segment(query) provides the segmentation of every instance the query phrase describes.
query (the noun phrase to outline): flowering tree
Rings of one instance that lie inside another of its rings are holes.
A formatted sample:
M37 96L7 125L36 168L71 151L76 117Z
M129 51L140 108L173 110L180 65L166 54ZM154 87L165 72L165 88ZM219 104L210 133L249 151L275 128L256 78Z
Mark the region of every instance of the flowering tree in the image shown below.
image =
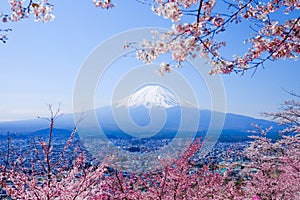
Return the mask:
M299 102L291 100L284 103L280 111L272 113L264 113L268 116L275 120L280 124L287 126L281 133L283 134L281 139L274 141L266 137L266 133L271 129L264 130L257 126L255 126L258 130L259 135L252 137L254 140L246 150L245 153L251 162L246 167L244 171L244 176L251 178L245 182L245 192L250 196L256 196L262 199L300 199L300 133L300 125L299 121L300 117Z
M196 140L182 155L175 159L166 159L158 158L159 162L157 168L140 175L134 174L135 173L128 174L121 171L114 170L109 177L106 178L106 182L107 186L111 192L108 196L112 199L187 199L191 200L206 199L246 199L240 187L236 185L234 180L228 175L231 173L223 174L210 168L206 165L203 167L199 168L193 160L193 158L201 146L200 140Z
M25 2L24 0L9 0L8 3L10 7L11 11L11 13L0 13L0 18L3 23L7 23L8 21L17 22L24 19L29 17L29 15L33 15L35 20L36 21L43 22L47 22L51 21L55 18L53 14L52 13L54 6L47 1L49 0L44 0L33 2L35 1L30 0L29 2ZM7 40L7 32L12 31L9 28L3 29L0 28L0 39L4 44Z
M285 17L286 21L281 20L283 14L287 15L293 12L299 12L300 4L298 0L268 0L258 1L254 0L238 1L223 1L228 7L228 9L221 9L216 6L216 0L179 0L175 1L165 0L139 0L139 2L151 5L152 11L156 14L172 21L173 25L171 29L164 33L155 33L157 39L153 41L146 41L139 43L131 43L125 46L137 47L137 57L147 63L151 63L162 54L171 53L173 61L161 64L160 74L171 71L175 62L175 66L180 67L183 61L189 58L194 58L199 56L209 58L213 66L211 73L222 73L227 74L232 72L243 73L249 69L256 69L264 64L268 60L273 60L289 58L297 59L300 51L300 40L299 36L300 24L300 17L296 13L296 18L291 17L289 18ZM22 0L9 0L9 4L11 8L11 14L1 14L2 22L13 21L19 21L32 15L36 21L47 22L51 21L55 18L52 12L54 6L46 0L32 0L28 1ZM243 55L231 57L227 57L221 52L222 47L226 46L226 42L218 39L220 35L230 29L232 25L240 23L245 23L249 24L253 33L249 38L245 38L245 42L249 48ZM110 0L93 0L94 6L107 9L114 7L114 5ZM4 42L7 40L6 32L11 29L0 29L0 40Z
M2 166L0 175L1 179L1 185L12 198L19 199L200 199L223 199L230 196L234 197L237 193L232 184L226 183L227 188L224 185L226 178L217 172L213 172L207 167L200 169L195 168L193 162L190 160L194 154L200 147L200 143L196 142L182 155L178 159L168 160L160 159L160 166L156 169L145 174L127 174L116 169L108 170L105 166L104 162L96 166L85 167L85 157L82 152L77 156L71 166L64 160L65 150L70 146L76 130L74 129L61 154L58 160L53 159L53 152L52 137L55 118L59 115L59 109L54 115L50 107L51 112L50 123L50 128L48 141L38 141L41 148L35 147L35 157L31 157L30 162L30 166L25 166L26 157L23 155L16 161L9 165ZM228 189L231 192L223 192Z
M300 147L300 135L294 132L299 132L298 119L299 108L297 102L289 101L284 104L283 111L268 114L282 124L292 127L283 131L294 134L285 136L275 142L265 136L267 132L257 126L261 136L253 136L254 140L243 154L251 161L244 164L244 169L236 176L231 173L234 166L228 166L226 173L222 173L216 168L206 165L201 167L197 166L198 159L194 159L201 145L200 140L195 140L187 150L177 158L165 159L158 158L159 164L155 169L142 174L129 173L119 170L107 161L95 166L85 165L86 157L82 151L74 151L75 157L71 165L66 150L71 145L76 129L73 130L70 138L63 149L58 159L53 159L53 147L52 143L54 120L60 115L60 111L52 112L51 106L49 107L51 114L49 121L49 140L40 139L33 152L35 156L30 156L30 165L26 165L26 156L22 155L11 165L6 164L0 168L1 185L10 196L16 199L134 199L204 199L250 199L254 200L269 199L298 199L300 195ZM10 152L8 144L8 153Z
M287 125L281 140L274 141L267 138L263 130L259 128L260 136L253 136L254 140L246 150L245 154L250 160L241 173L242 180L239 185L230 174L230 169L224 175L206 166L200 168L196 167L191 158L201 146L196 142L179 158L171 160L160 160L160 166L156 169L141 175L125 173L116 169L110 171L104 166L109 164L102 163L97 166L85 166L85 155L81 152L77 153L71 167L66 160L65 151L72 143L76 128L72 132L58 160L52 160L53 151L52 138L55 119L60 115L60 110L53 112L49 107L51 114L49 119L50 128L48 140L40 140L34 150L36 159L30 159L30 166L25 165L26 160L20 157L11 167L7 165L1 167L1 184L12 197L18 199L256 199L295 199L300 198L300 143L299 127L300 123L300 103L295 101L286 101L281 111L267 114L282 125ZM285 21L277 19L283 13L299 12L300 2L296 0L267 0L260 2L254 0L225 2L229 9L218 10L215 0L161 0L149 1L145 0L141 3L150 3L154 13L170 20L173 24L172 28L164 33L154 32L155 40L131 43L124 45L136 49L138 58L150 64L162 54L171 53L173 61L161 63L160 73L170 72L173 67L179 67L187 58L194 58L199 56L209 58L213 66L211 73L222 73L227 74L232 72L243 73L248 70L263 66L264 61L298 57L300 49L300 17L292 18ZM54 18L53 12L54 6L46 0L9 0L10 13L0 15L3 24L9 21L17 22L27 18L31 15L38 22L51 22ZM243 22L252 23L253 36L245 40L249 48L243 55L229 58L222 54L221 48L227 45L225 41L219 41L219 36L232 26ZM94 5L104 9L113 8L114 4L109 0L93 0ZM11 29L0 29L0 40L5 43L7 39L6 33Z
M286 14L299 10L300 6L299 1L272 0L262 1L256 1L252 0L244 1L223 1L227 4L228 9L218 10L215 5L216 0L196 0L194 1L184 0L176 1L154 1L152 8L154 12L158 15L171 20L173 23L172 29L165 33L156 33L158 39L153 42L145 42L141 44L142 48L137 52L138 58L148 63L153 61L160 55L168 52L172 54L173 61L176 61L178 66L189 57L194 58L198 56L209 58L213 67L210 73L222 73L227 74L233 72L240 72L242 73L251 68L255 69L259 66L263 65L265 61L288 58L292 58L296 59L300 49L299 43L300 17L293 19L289 19L283 22L275 18L281 16L282 12ZM254 36L245 40L249 47L248 51L244 55L231 58L227 58L220 53L220 49L226 45L226 41L217 41L217 36L229 29L232 24L238 24L246 21L251 24ZM161 73L168 72L174 67L170 64L162 63ZM194 20L186 17L191 16Z
M105 199L103 176L106 170L104 162L96 166L86 166L85 157L82 151L74 151L75 158L71 164L69 162L70 158L66 154L66 150L71 146L77 128L74 128L69 139L58 157L55 156L53 150L53 143L52 145L54 122L60 115L60 108L54 113L51 105L49 105L50 117L45 119L49 120L49 136L47 140L40 139L31 152L30 156L26 155L22 155L15 161L0 167L0 175L1 185L10 196L15 199L88 199L94 197L101 199ZM9 146L10 139L8 142L8 154L10 153Z
M128 174L115 168L107 168L108 163L103 162L96 166L85 166L85 155L80 151L71 165L64 161L65 151L70 146L76 130L74 129L62 152L58 160L53 158L53 146L51 141L53 132L54 122L60 111L53 113L50 106L51 113L49 137L47 141L39 140L39 147L34 148L35 156L30 158L30 166L25 166L26 158L23 154L18 160L9 165L2 166L0 171L1 185L10 196L15 199L134 199L234 199L242 199L240 188L235 186L233 181L228 175L224 176L217 171L213 171L206 166L202 168L197 168L191 159L201 146L200 141L195 141L186 151L183 155L176 159L166 160L159 158L160 164L157 168L144 174Z

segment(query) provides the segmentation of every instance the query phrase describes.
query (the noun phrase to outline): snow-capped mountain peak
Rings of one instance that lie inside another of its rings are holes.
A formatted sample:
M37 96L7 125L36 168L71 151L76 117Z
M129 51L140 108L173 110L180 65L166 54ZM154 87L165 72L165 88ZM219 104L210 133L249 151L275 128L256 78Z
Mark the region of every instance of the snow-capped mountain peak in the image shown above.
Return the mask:
M136 107L140 106L144 106L149 109L150 108L154 107L169 108L180 105L180 103L176 96L170 91L161 86L157 85L148 85L141 88L128 97L122 100L118 103L118 106Z

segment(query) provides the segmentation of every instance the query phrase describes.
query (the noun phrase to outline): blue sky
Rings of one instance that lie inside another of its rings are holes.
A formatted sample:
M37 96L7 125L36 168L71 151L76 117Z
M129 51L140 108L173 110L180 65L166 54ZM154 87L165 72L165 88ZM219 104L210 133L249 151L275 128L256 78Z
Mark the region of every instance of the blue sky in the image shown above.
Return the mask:
M51 1L55 6L54 12L56 19L52 22L44 24L35 22L31 18L18 23L1 24L2 28L9 27L14 30L8 34L9 39L7 44L0 44L0 89L1 93L0 116L0 121L31 119L38 115L47 115L46 103L58 104L58 102L62 102L62 110L66 113L72 112L73 91L76 78L82 64L92 50L98 45L115 34L135 28L152 27L169 28L171 25L169 21L153 14L150 8L135 1L116 1L117 6L111 10L104 10L94 7L91 0L83 2L66 0L62 1ZM266 63L265 69L259 69L252 78L251 72L243 76L236 75L222 76L225 88L227 112L238 113L258 117L261 111L273 111L277 109L282 101L291 98L282 88L300 93L299 62L291 60L282 61ZM240 35L250 34L242 26L238 26L224 35L224 39L234 46L227 47L226 54L239 53L244 47L238 41ZM108 103L110 99L104 95L110 93L112 85L109 81L109 76L120 76L122 71L117 69L122 65L116 61L111 72L101 86L105 91L97 91L95 95L97 106ZM190 81L199 98L204 100L208 94L202 94L203 90L202 81L187 67L178 70L179 73L183 73ZM8 9L5 1L1 1L0 6L2 10ZM203 100L204 109L209 104ZM130 69L130 64L125 68Z

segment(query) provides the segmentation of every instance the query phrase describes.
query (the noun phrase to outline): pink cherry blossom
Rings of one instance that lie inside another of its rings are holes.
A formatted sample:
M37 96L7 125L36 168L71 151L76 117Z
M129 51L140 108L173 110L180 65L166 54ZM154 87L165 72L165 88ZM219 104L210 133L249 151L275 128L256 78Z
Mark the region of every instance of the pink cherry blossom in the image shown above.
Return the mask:
M197 153L201 146L200 140L195 140L182 154L177 157L166 159L158 157L159 166L142 174L126 173L116 168L107 171L107 166L112 166L108 160L103 162L96 166L85 167L85 156L80 152L71 165L63 164L64 160L60 159L54 164L51 158L52 145L51 140L39 142L43 150L35 149L36 159L31 159L29 168L24 166L25 158L20 157L11 168L1 166L0 175L1 185L10 196L16 199L189 199L193 200L204 199L235 199L239 200L250 199L296 199L300 197L299 176L300 171L299 164L300 153L299 149L300 141L300 135L286 136L274 142L265 136L270 129L265 130L255 125L260 135L252 136L253 140L244 153L249 159L237 178L230 175L234 166L228 164L227 172L223 174L208 165L197 167ZM299 110L297 102L291 104L287 103L288 109L269 114L281 123L295 126L288 131L296 131L296 124L299 123L297 114ZM59 111L53 113L50 106L51 111L49 136L51 137L55 119L60 116ZM61 155L63 159L64 152L68 147L76 131L75 128ZM39 168L36 163L40 164Z
M290 58L297 59L299 54L299 33L300 18L290 19L280 23L276 20L270 17L270 13L280 13L283 8L285 13L289 13L300 8L298 1L290 1L272 0L264 2L246 1L234 2L228 2L229 8L227 13L225 8L223 13L214 12L216 2L214 0L194 1L160 1L153 1L152 10L158 15L170 20L173 24L172 28L168 31L162 34L155 34L156 40L148 43L144 41L133 47L138 51L137 55L138 59L142 60L146 63L150 63L156 60L162 54L170 53L173 60L169 62L177 61L179 67L187 59L192 59L199 56L207 58L211 60L212 68L210 74L220 73L227 74L234 72L243 73L248 70L261 66L268 60L274 60ZM249 23L260 24L261 30L255 31L253 37L246 39L246 43L250 45L250 49L242 55L231 58L221 54L220 50L227 44L223 41L219 41L215 39L215 35L220 34L226 31L230 24L234 23L241 23L247 19ZM185 16L189 16L189 20L186 20ZM189 9L192 8L198 7L198 9ZM190 19L194 16L194 20Z
M257 196L254 196L253 195L252 200L259 200L261 199Z

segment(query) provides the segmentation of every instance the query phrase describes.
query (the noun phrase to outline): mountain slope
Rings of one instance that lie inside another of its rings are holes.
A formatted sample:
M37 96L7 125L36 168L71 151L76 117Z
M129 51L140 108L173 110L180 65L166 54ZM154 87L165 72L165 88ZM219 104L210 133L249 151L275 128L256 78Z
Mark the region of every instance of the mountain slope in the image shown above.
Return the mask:
M242 135L247 136L247 131L252 130L252 123L260 125L267 128L270 126L274 126L274 132L278 131L281 127L273 122L241 115L229 113L226 114L208 110L200 110L192 106L182 99L178 99L170 90L159 85L148 85L139 89L131 95L119 101L115 105L98 108L95 111L91 110L86 112L87 118L82 121L79 125L80 134L84 135L86 131L90 135L97 135L96 131L99 130L99 124L107 137L120 137L124 138L137 137L172 137L180 130L187 133L192 132L196 132L204 134L208 129L213 130L220 130L220 124L222 124L224 118L224 125L222 131L223 136L226 135L230 138ZM6 134L8 131L12 132L27 133L48 128L50 124L45 120L26 120L28 121L4 122L0 123L0 134ZM73 118L73 114L68 114L59 118L55 123L55 128L72 130L74 126ZM218 118L213 122L217 124L211 124L211 120L212 116ZM93 122L93 116L97 115L97 120Z
M229 113L225 117L225 121L223 129L223 136L227 136L230 138L240 138L241 135L246 136L250 134L246 132L253 129L250 123L255 123L265 127L273 126L273 133L277 132L281 127L275 123L267 120L257 119L251 117ZM23 120L25 121L4 122L0 122L0 133L4 138L9 130L12 133L17 132L23 134L28 134L40 130L43 132L48 128L48 122L41 120ZM122 131L115 121L113 114L112 107L107 106L99 108L96 111L99 123L102 128L108 137L119 137L126 138L131 137L126 132ZM175 134L180 125L181 115L181 107L176 107L166 109L166 113L167 118L163 127L156 136L165 137ZM202 133L207 131L209 125L212 112L208 110L198 110L200 118L197 131ZM67 114L57 121L55 128L72 130L73 126L72 114ZM144 110L133 112L138 121L137 125L143 127L150 123L148 112L148 110ZM195 119L192 115L187 115L189 121ZM121 109L128 110L124 106L120 108ZM89 126L88 122L84 122L88 126ZM139 112L144 112L143 114L139 114ZM132 117L134 122L135 122L134 117Z

